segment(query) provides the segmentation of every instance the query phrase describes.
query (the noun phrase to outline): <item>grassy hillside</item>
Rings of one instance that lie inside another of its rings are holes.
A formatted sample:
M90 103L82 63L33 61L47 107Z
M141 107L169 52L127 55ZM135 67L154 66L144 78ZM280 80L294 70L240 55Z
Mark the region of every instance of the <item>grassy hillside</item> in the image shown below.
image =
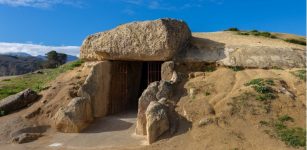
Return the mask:
M5 79L1 81L0 82L0 100L10 95L15 94L25 89L30 88L37 92L39 92L47 88L48 88L48 82L49 82L55 79L58 75L81 65L83 61L78 60L63 65L57 68L53 69L45 69L40 71L43 73L37 73L33 74L31 73L18 77L10 79Z

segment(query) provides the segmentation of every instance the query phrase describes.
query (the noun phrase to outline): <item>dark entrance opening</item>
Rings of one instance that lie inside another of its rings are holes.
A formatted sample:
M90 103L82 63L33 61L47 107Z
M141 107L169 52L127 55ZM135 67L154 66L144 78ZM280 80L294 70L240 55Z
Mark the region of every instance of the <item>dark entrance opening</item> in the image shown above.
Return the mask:
M109 100L110 98L108 113L111 114L117 113L131 109L137 110L138 106L138 99L146 88L152 82L161 80L161 66L162 62L147 62L125 61L113 61L112 64L111 75L112 75L111 79L110 94Z

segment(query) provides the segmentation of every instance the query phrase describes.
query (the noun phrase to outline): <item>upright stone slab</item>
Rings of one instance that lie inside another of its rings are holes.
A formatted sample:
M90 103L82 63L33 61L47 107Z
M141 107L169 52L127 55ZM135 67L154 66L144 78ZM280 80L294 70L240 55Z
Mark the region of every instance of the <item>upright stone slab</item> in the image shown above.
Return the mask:
M94 117L103 117L107 115L108 111L109 99L109 95L111 79L111 62L107 61L100 61L102 62L97 62L92 68L90 73L87 78L85 82L82 86L79 91L79 95L83 97L85 97L91 101L92 108Z

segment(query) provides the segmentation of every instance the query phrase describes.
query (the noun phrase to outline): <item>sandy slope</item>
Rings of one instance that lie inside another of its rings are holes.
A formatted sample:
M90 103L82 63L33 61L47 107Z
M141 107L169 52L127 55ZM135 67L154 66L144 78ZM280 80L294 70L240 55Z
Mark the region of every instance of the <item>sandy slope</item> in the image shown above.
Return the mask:
M251 36L253 35L248 36L242 35L238 35L234 32L227 31L225 32L214 32L204 33L200 32L191 34L195 37L208 39L218 43L222 43L226 45L240 45L259 46L277 47L290 48L294 48L302 50L305 50L305 46L286 42L280 39L274 39L258 36ZM279 34L279 36L286 37L304 38L293 35L285 34Z
M183 87L188 91L193 87L197 92L195 98L192 98L187 95L181 98L178 104L178 112L192 122L192 126L190 130L184 134L176 136L167 140L162 140L144 149L172 149L176 150L180 149L184 150L188 149L203 150L203 149L210 150L239 149L267 150L280 149L296 149L288 146L278 139L271 137L263 131L266 129L258 123L263 120L268 120L286 114L294 118L294 122L289 124L289 126L305 128L306 117L305 112L305 104L306 92L305 83L294 76L289 72L293 70L271 70L253 69L235 72L227 68L222 68L210 73L205 73L205 76L197 77L187 81ZM273 100L271 109L269 113L262 113L254 114L248 110L254 107L248 107L246 112L242 112L238 115L231 115L229 111L231 107L228 104L232 102L232 97L240 95L245 91L254 91L243 84L255 78L271 78L285 81L289 85L289 90L295 94L297 97L294 101L288 96L279 93L277 99ZM198 125L200 120L207 117L218 118L215 123L199 127ZM216 113L208 116L205 112L207 105L211 105ZM204 92L208 92L211 94L206 96Z
M263 150L276 149L295 149L288 146L278 139L271 137L263 131L267 128L260 125L259 121L271 119L286 114L294 118L294 122L287 124L292 127L305 127L305 90L306 92L305 83L294 76L290 72L294 70L273 70L251 69L235 72L228 68L219 68L213 72L203 72L204 75L189 79L184 82L180 90L185 91L184 96L180 98L176 109L180 115L190 121L180 123L178 131L173 137L163 139L149 146L142 146L142 145L130 147L132 143L118 140L128 138L133 130L130 126L129 131L123 130L113 134L108 132L104 133L87 133L85 138L94 144L96 140L97 146L87 147L93 149L175 149L183 150L190 149L196 150L243 149ZM52 116L61 105L65 105L69 100L69 91L74 88L75 84L84 80L85 72L80 75L81 79L75 77L81 68L77 69L61 75L52 83L50 89L41 93L44 95L42 99L29 108L13 114L0 118L0 127L7 132L1 132L0 136L3 141L9 134L8 131L26 126L31 126L31 123L44 124L50 123ZM254 114L248 110L253 108L249 106L246 110L239 114L231 114L231 108L229 104L233 101L232 97L235 97L247 91L254 90L243 85L254 78L272 78L277 80L275 82L283 80L288 84L288 89L297 96L293 101L289 96L279 93L277 98L272 103L271 111L268 113L261 112ZM8 149L17 148L23 149L31 147L36 149L45 148L52 142L52 138L59 143L59 138L63 138L60 142L67 146L72 145L80 145L76 147L72 149L81 149L89 143L82 144L83 140L79 141L85 136L71 135L60 135L52 130L49 130L41 139L23 146L14 145L2 145L0 147ZM39 107L41 107L40 115L29 120L25 121L22 117L34 111ZM207 117L216 118L216 122L203 126L198 126L200 120ZM106 145L112 145L112 142L100 145L97 142L109 139L112 141L112 136L117 143L113 148L102 148ZM188 92L191 88L195 89L196 93L195 97L191 97ZM215 113L213 114L207 114L206 109L208 106L212 107ZM122 138L116 138L116 134L124 137ZM69 147L58 147L63 150ZM182 71L181 74L187 74L188 72ZM112 134L110 137L106 138L107 134ZM131 139L130 141L136 142L140 141ZM48 102L42 103L45 99ZM207 92L211 95L203 94ZM15 125L10 128L9 125Z

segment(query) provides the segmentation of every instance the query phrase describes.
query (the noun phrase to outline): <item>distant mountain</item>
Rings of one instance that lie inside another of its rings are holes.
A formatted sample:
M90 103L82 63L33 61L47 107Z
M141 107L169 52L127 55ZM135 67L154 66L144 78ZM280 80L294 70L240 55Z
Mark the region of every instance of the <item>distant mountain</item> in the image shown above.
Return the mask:
M3 55L15 56L20 57L29 57L33 56L29 54L24 52L6 52L8 53L3 53Z
M27 53L23 52L7 52L9 53L4 53L0 54L1 55L6 55L20 57L36 57L43 60L47 60L46 56L43 55L33 56ZM75 61L75 60L79 59L78 57L71 55L67 55L67 62Z
M35 57L30 56L26 57L22 57L6 55L0 55L0 76L1 76L19 75L35 71L39 69L41 69L43 61L42 59Z
M35 71L39 69L42 69L43 63L47 60L46 56L41 55L35 56L33 56L29 54L21 52L12 52L8 53L0 54L0 76L20 75L23 74ZM70 62L78 59L78 57L70 55L67 55L67 62Z

